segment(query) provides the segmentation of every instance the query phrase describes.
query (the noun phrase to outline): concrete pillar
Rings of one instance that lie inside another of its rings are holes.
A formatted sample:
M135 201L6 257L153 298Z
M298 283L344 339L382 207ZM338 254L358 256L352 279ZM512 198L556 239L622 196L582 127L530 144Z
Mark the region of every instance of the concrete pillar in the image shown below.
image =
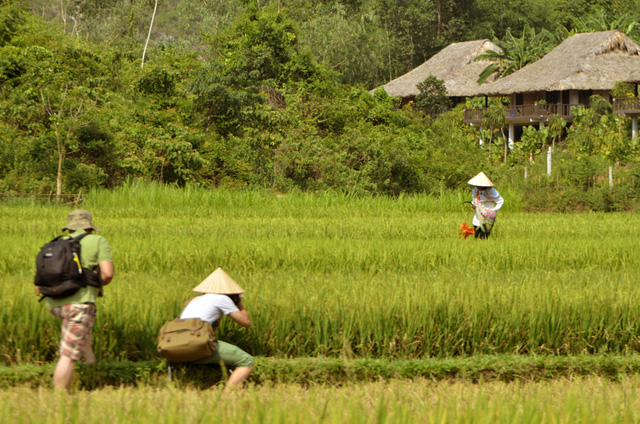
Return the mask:
M613 186L613 181L612 170L612 166L609 166L609 185L611 189Z
M514 124L510 123L509 125L508 134L508 142L509 148L513 148L515 143L515 139L514 141L515 135L515 128Z
M637 116L633 116L632 119L632 139L636 139L637 138L638 130L638 118Z

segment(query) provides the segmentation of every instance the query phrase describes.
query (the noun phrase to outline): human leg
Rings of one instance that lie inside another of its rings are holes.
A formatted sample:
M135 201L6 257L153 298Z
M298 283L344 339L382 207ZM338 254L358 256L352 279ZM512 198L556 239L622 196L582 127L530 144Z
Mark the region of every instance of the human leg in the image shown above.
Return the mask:
M486 239L488 238L490 233L486 233L486 232L482 230L482 228L478 226L474 226L474 238L478 239Z
M67 304L62 306L50 309L52 314L63 321L62 330L62 335L60 345L60 358L56 366L54 373L54 384L56 388L61 389L69 390L71 385L75 368L75 362L81 359L82 355L89 345L90 354L93 354L90 345L91 330L95 320L96 312L95 304Z
M68 391L70 388L73 377L75 366L75 361L68 357L63 355L61 355L55 369L53 378L54 380L54 385L56 389L64 389Z
M228 366L234 368L234 370L229 377L227 384L229 386L237 386L242 384L249 377L254 365L254 360L250 355L241 349L231 344L219 340L218 351L221 360Z
M233 387L241 385L249 376L254 366L248 367L236 367L229 377L228 382L227 380L227 385Z
M211 355L203 360L195 361L196 364L217 364L221 362L226 366L233 369L233 371L228 378L227 385L232 387L240 385L249 377L254 365L254 360L250 355L241 349L229 343L218 341L218 345L215 352Z

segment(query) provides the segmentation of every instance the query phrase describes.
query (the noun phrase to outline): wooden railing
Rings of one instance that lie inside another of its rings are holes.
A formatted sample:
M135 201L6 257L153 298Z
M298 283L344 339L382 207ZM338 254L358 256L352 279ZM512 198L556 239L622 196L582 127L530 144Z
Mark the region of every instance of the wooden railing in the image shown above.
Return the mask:
M54 201L59 202L66 204L71 204L76 206L83 202L83 195L81 190L78 194L62 194L58 196L55 193L51 192L49 194L31 193L12 193L0 192L0 201L3 199L11 199L20 198L35 199L52 202Z
M577 105L561 104L529 104L525 105L518 105L505 107L505 116L507 120L526 119L532 119L537 120L546 118L555 115L559 115L566 119L572 119L571 107ZM464 114L464 122L477 124L481 123L486 108L480 109L465 109Z
M478 123L482 121L484 111L487 109L485 108L481 109L465 109L464 112L464 122L469 123Z
M573 118L571 110L572 106L573 107L577 105L563 104L558 103L554 104L538 105L538 107L544 110L546 115L549 116L558 115L565 118L570 117L568 118Z
M640 113L640 98L614 98L613 101L613 113Z

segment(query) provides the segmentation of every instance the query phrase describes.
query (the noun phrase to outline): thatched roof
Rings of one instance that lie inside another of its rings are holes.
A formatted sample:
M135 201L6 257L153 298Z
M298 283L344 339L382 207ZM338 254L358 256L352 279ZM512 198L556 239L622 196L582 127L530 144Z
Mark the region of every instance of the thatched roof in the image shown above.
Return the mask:
M476 82L481 71L492 62L486 60L474 62L475 57L489 50L502 51L499 47L490 41L486 39L465 42L453 43L413 70L391 81L383 86L388 95L403 98L411 98L416 96L420 93L417 86L431 75L443 80L449 97L463 97L476 95L480 86Z
M611 90L616 82L640 83L640 46L623 33L616 30L602 32L577 34L568 38L541 59L524 67L512 74L479 88L479 94L506 96L515 93L542 91L589 90Z

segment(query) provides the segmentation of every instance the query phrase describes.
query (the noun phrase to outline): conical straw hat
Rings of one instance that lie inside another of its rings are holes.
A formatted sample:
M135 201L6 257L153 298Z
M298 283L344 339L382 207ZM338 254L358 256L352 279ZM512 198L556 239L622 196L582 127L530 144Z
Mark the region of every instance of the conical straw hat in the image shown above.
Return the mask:
M468 181L468 184L473 186L480 187L493 187L493 184L487 176L482 172L481 172Z
M217 294L240 294L245 292L222 268L218 268L203 281L199 285L192 290L195 292Z

